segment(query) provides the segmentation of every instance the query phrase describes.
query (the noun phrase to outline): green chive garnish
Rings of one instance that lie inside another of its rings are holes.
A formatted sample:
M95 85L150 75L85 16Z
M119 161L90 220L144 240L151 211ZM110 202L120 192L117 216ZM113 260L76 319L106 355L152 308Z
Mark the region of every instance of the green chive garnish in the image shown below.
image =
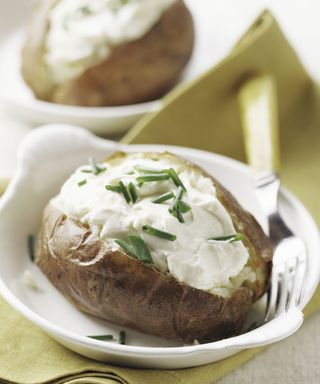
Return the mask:
M133 246L126 241L124 240L119 239L114 241L128 254L133 257L138 258L137 253L136 255L135 250Z
M169 193L166 193L152 200L151 202L156 204L160 204L166 201L174 198L175 197L173 193L171 192L167 192Z
M124 332L123 330L119 332L119 344L125 345L126 339L126 335L125 330Z
M92 170L86 169L82 169L81 172L86 173L92 173Z
M176 186L179 187L179 186L183 188L184 191L186 191L186 189L184 185L179 177L173 168L170 168L167 172L170 177Z
M90 7L88 6L81 6L83 7L79 8L79 12L83 14L84 15L91 15L92 13L92 11Z
M186 213L191 210L191 206L187 203L181 200L179 201L178 202L181 213Z
M121 188L119 186L105 185L106 190L114 192L121 193Z
M184 191L182 187L180 186L179 185L177 193L174 200L171 204L169 208L169 212L179 220L179 222L183 223L185 222L182 215L181 201Z
M136 166L135 170L140 173L150 176L161 175L161 176L167 174L172 180L177 187L181 186L186 192L186 189L184 185L174 169L173 168L160 170L148 169L137 167ZM153 180L153 179L149 181L154 181L163 180L165 179L157 179ZM144 176L139 176L138 179L142 177ZM145 181L141 179L142 183L143 182Z
M149 168L151 169L136 167L134 168L138 173L147 174L161 174L166 173L166 170L159 170L153 169Z
M92 172L96 175L97 175L105 171L106 169L107 168L102 168L97 165L95 159L91 157L90 159L89 157L89 163L92 169Z
M35 239L34 235L28 235L27 244L28 242L28 247L29 257L32 263L33 262L35 261L34 247L35 245Z
M114 339L113 335L107 334L109 335L103 335L91 336L87 336L87 337L98 340L103 341L110 341L114 340Z
M229 242L240 241L244 240L244 235L241 233L236 233L238 234L228 235L229 236L215 237L209 238L208 240L221 241L225 241L232 240Z
M182 197L183 197L184 189L180 186L179 185L176 196L175 201L181 201Z
M182 214L179 202L175 205L174 205L170 212L174 216L178 219L180 223L184 223L185 221L182 215Z
M120 190L121 188L121 193L122 193L127 203L130 203L131 199L128 191L126 187L121 180L119 183Z
M167 240L171 241L175 241L177 238L175 235L162 231L150 226L146 225L144 226L143 227L143 231L148 234L151 235Z
M132 201L134 204L138 199L138 194L136 189L133 183L131 181L128 186L128 190Z
M143 240L143 239L137 236L129 236L129 242L119 239L114 241L125 251L125 252L131 256L136 258L146 263L147 264L152 264L153 262L150 252L147 246Z
M131 199L131 198L128 191L126 187L123 183L124 182L120 181L118 186L106 185L105 186L106 190L122 194L124 197L127 203L130 203Z
M78 183L79 188L80 187L86 184L87 182L87 180L85 179L83 180L79 182Z
M147 174L143 176L138 176L136 180L137 180L138 183L151 182L158 181L167 180L170 178L168 174L164 173L159 173L161 174Z
M149 264L153 263L153 261L149 250L143 239L137 236L128 236L129 240L134 248L137 255L138 259L144 262Z

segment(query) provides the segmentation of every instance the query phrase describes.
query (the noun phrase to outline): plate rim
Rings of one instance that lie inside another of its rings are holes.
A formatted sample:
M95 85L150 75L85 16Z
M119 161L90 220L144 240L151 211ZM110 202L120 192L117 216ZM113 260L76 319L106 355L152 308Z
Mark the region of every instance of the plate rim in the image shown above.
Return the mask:
M45 113L49 115L53 115L61 117L90 118L88 119L122 118L138 116L145 113L160 110L162 103L162 99L158 99L146 102L133 104L114 106L92 107L67 105L47 102L36 98L23 101L18 101L10 97L6 97L4 93L0 91L0 101L6 108L17 108L17 107L35 112Z

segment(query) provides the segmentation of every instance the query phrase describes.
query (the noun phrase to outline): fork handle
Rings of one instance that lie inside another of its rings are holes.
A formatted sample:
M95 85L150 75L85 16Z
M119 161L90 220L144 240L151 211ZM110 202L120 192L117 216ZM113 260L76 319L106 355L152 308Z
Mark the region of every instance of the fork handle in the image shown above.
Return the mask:
M240 111L240 117L242 125L245 148L248 163L254 172L255 176L262 175L266 175L279 172L279 138L276 89L275 82L272 76L267 74L262 74L250 78L240 87L238 96Z

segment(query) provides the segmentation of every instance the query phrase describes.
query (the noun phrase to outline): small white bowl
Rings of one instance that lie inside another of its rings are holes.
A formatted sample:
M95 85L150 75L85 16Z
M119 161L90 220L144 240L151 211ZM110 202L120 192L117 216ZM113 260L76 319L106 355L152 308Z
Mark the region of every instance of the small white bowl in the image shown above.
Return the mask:
M21 54L22 46L26 36L26 30L25 25L32 8L32 2L21 2L21 0L11 0L7 2L0 2L0 14L6 15L6 22L1 24L0 43L0 102L15 116L19 116L25 121L34 126L50 123L63 123L81 125L100 135L120 134L129 128L142 116L146 113L158 110L163 106L161 100L157 100L143 103L110 107L87 107L63 105L37 100L21 76ZM215 7L210 0L186 0L193 15L196 32L196 42L192 58L183 72L180 82L190 81L219 61L228 49L221 49L217 36L217 32L212 22L211 14L215 14Z
M132 151L163 151L168 150L197 164L216 177L233 192L243 206L252 212L264 227L265 221L253 193L248 167L234 160L207 152L186 148L155 145L136 145L128 146L97 138L79 127L52 125L35 130L27 136L20 148L18 158L18 168L4 196L0 200L0 293L19 312L59 342L72 350L90 358L128 366L155 368L180 368L200 365L219 360L236 353L243 349L268 344L283 339L297 330L302 323L303 315L298 308L254 330L238 336L207 344L186 346L157 337L143 334L93 317L80 312L66 300L51 284L36 266L29 260L27 248L27 235L37 233L43 209L49 199L57 193L65 179L70 175L77 166L86 162L88 157L93 156L97 159L103 159L115 150ZM320 246L318 228L309 214L300 202L288 192L281 191L280 206L283 215L294 231L305 240L308 251L308 268L302 300L301 309L307 304L315 290L319 280L320 268ZM86 335L117 333L124 328L127 334L127 345L89 339ZM26 269L30 271L41 289L35 290L25 285L22 278Z

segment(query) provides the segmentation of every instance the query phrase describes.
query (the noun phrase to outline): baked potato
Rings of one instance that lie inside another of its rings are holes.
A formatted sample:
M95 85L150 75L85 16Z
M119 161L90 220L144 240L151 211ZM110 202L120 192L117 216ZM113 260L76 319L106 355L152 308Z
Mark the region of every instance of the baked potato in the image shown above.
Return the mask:
M250 307L267 289L271 266L272 252L269 241L254 217L242 208L232 195L215 179L200 168L170 153L116 153L100 165L91 159L90 164L79 168L64 184L58 196L51 200L45 208L36 248L36 263L57 289L80 310L103 319L144 332L189 343L196 340L202 343L225 338L238 333L246 320Z
M96 0L91 3L87 0L43 0L33 16L22 52L22 76L38 99L61 104L84 106L108 106L125 105L144 102L159 98L172 88L180 76L192 53L194 42L194 30L192 16L182 0L128 0L106 0L103 4L118 2L122 8L139 7L140 2L146 9L144 16L137 12L125 25L121 24L121 28L116 36L114 19L110 18L100 21L101 0ZM54 10L61 5L67 7L69 2L73 4L72 13L67 8L61 22L58 16L62 13L52 16ZM137 19L142 26L137 34ZM101 28L93 35L99 23ZM109 40L104 42L103 32ZM157 6L159 14L153 15ZM150 17L154 18L146 25ZM92 40L96 41L96 46L93 45ZM112 12L116 15L120 10ZM83 33L84 26L88 29ZM94 9L95 3L99 4ZM53 23L58 26L53 28Z

